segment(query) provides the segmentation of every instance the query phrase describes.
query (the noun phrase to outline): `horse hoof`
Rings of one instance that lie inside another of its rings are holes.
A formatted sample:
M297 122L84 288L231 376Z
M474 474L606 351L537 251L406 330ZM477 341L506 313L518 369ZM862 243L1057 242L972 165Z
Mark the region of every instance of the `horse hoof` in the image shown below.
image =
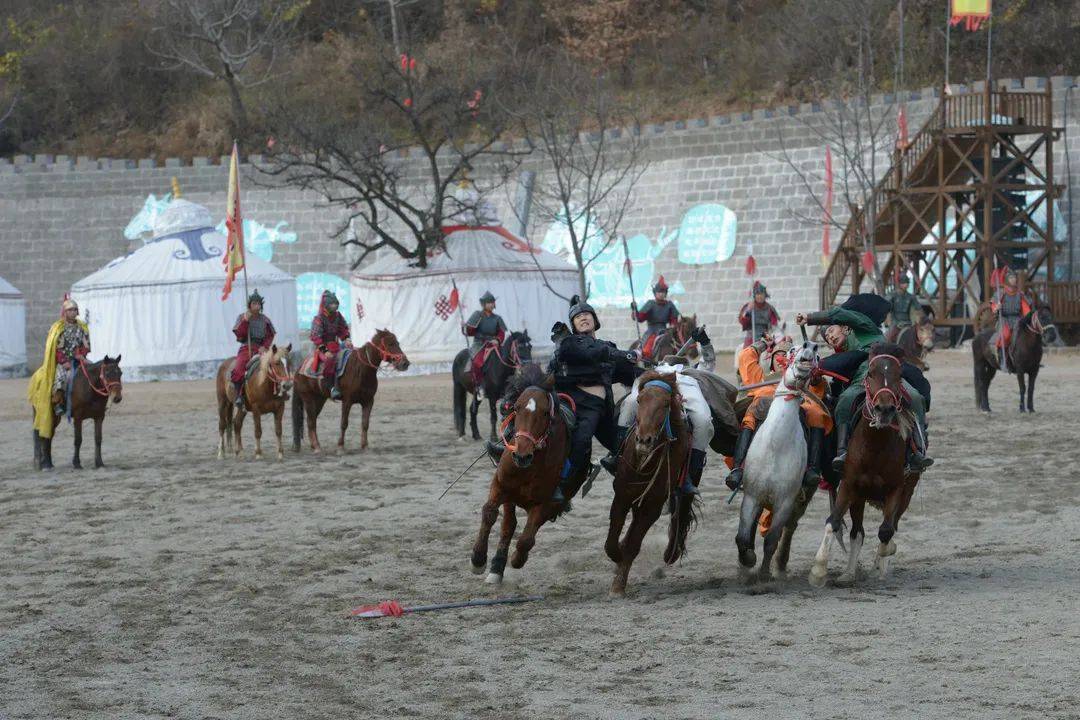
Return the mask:
M618 600L626 598L626 591L625 587L613 587L609 592L609 598L614 600Z
M827 577L827 572L823 569L819 571L817 567L814 567L811 571L808 578L809 584L814 587L820 588L825 586Z
M276 460L280 462L284 460L284 454L280 452L276 454Z
M81 463L75 462L73 462L72 465L73 469L77 469L81 471L82 467Z
M472 574L476 575L480 575L486 573L486 562L479 565L470 564L470 570Z
M855 585L856 579L854 575L843 573L835 581L835 585L838 587L851 587Z
M756 554L752 549L744 552L739 552L739 561L742 567L747 568L752 568L756 563Z
M501 574L493 573L489 573L485 579L485 584L500 585L503 581L503 577Z

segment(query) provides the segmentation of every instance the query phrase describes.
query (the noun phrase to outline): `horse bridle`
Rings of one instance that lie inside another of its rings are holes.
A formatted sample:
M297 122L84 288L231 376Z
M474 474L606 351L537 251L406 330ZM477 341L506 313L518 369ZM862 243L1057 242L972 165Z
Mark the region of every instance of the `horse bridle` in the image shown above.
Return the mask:
M383 345L378 345L373 340L366 343L361 349L363 353L357 352L358 358L365 366L378 369L383 362L390 362L393 364L398 362L405 358L404 353L396 353L389 350ZM373 363L370 359L366 357L366 350L369 346L380 353L380 359L378 363Z
M495 355L502 365L509 368L518 369L523 366L518 349L518 339L512 339L509 354L512 362L508 362L503 358L500 344L495 344L494 349Z
M99 369L99 377L105 389L98 389L91 378L87 369L87 364L79 361L79 365L91 389L97 394L103 397L108 397L114 388L122 387L122 382L118 380L116 381L111 381L106 377L105 372L106 363L102 362Z
M869 372L876 360L891 360L897 363L898 368L902 368L902 364L900 360L893 355L883 354L872 356L869 360L867 375L863 380L863 384L867 400L863 405L863 416L868 420L872 420L871 408L876 405L878 398L882 395L887 395L891 397L896 407L900 407L901 403L901 397L899 393L888 386L888 380L884 377L884 386L875 392L870 389L869 382Z
M547 396L549 401L548 424L543 434L538 438L526 431L515 428L514 441L521 437L531 441L536 449L541 449L545 447L550 436L554 423L558 399L563 398L576 412L576 406L573 400L569 395L546 390L538 386L533 385L525 389L522 393L532 390L538 390ZM516 410L507 415L502 422L499 436L505 447L513 453L517 450L516 442L509 442L505 440L506 430L516 415Z
M268 361L266 371L267 375L271 380L275 388L274 394L278 395L282 394L285 383L294 381L294 376L289 374L287 357L283 356L281 360L284 370L284 375L279 375L275 370L273 357Z

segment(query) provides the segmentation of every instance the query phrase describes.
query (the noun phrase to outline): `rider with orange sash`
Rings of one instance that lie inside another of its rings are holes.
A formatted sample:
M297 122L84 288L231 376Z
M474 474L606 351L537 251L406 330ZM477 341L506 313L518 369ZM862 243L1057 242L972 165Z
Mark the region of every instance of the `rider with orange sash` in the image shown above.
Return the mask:
M1001 329L995 345L998 349L1009 348L1012 337L1020 320L1032 311L1032 306L1025 294L1019 287L1019 281L1017 273L1012 267L994 275L994 285L1001 286L1000 295L995 295L991 305L992 309L1001 322ZM1002 274L1004 278L1004 284L1000 283Z
M331 399L338 400L341 396L336 373L337 364L336 359L343 345L348 348L352 347L348 323L339 311L339 301L335 294L325 289L320 301L319 312L312 321L310 339L315 349L316 363L322 363L323 378L331 385L330 394Z

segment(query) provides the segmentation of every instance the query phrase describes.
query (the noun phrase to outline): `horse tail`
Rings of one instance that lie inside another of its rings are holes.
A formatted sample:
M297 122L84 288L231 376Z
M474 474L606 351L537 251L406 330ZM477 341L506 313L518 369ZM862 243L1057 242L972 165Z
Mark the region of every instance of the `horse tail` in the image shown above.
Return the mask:
M294 452L300 452L304 420L304 407L298 391L294 388L291 400L291 408L293 439L293 448Z
M453 408L455 428L459 435L464 435L465 431L466 410L467 392L463 383L459 380L456 375L453 378Z
M698 514L697 509L700 502L697 495L684 495L678 492L674 497L675 506L671 514L669 533L669 541L664 556L665 563L671 564L685 555L687 538L690 532L696 525L698 521Z

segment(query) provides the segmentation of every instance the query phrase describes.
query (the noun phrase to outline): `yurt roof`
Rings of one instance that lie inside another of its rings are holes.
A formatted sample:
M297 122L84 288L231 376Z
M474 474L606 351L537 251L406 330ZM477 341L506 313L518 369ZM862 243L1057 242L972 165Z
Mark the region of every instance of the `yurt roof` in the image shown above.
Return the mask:
M0 278L0 298L7 299L22 299L23 295L17 288L1 277Z
M538 266L546 273L567 273L576 276L574 268L561 258L541 248L532 246L502 226L482 226L478 227L455 226L444 228L446 251L439 250L430 255L425 270L409 264L415 262L393 254L386 254L368 266L354 272L353 279L376 281L397 281L414 277L431 277L439 275L465 275L471 273L491 274L496 273L536 273Z

